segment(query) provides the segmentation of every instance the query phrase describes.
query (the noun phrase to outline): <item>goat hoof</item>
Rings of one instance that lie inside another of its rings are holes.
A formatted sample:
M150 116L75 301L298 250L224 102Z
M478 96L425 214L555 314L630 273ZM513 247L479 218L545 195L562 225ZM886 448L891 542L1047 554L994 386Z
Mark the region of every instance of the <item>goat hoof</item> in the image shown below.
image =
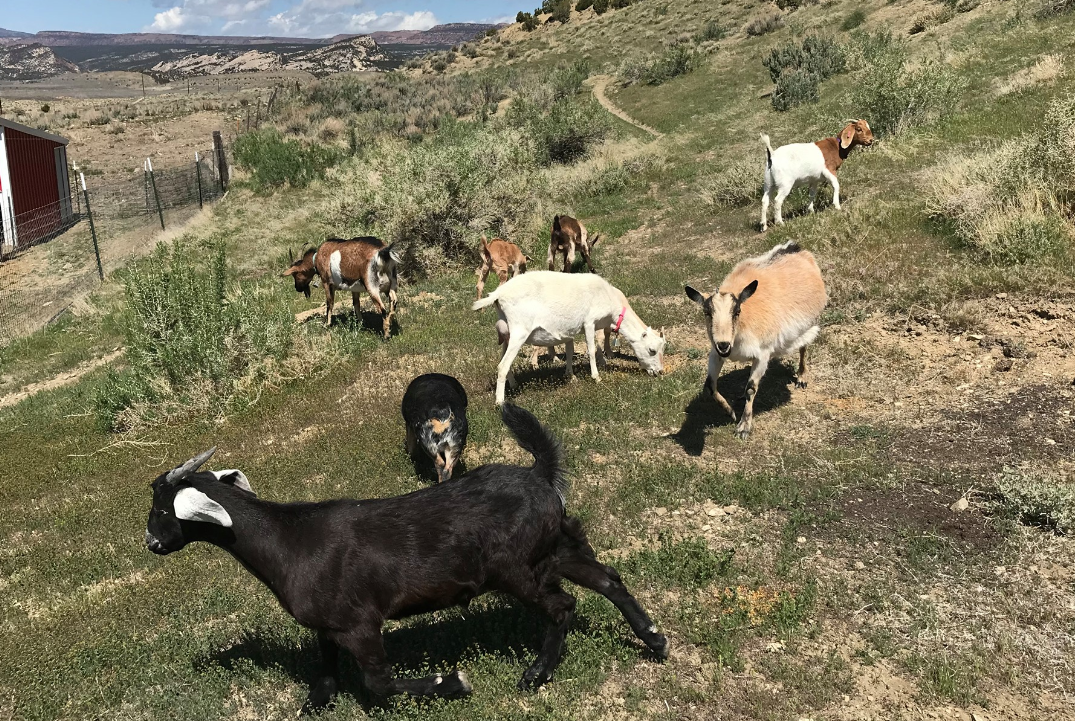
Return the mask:
M668 647L668 641L666 636L662 634L655 634L655 636L647 645L651 652L661 661L667 660L669 656Z
M808 386L808 381L806 380L795 379L795 387L801 389L806 389Z
M321 681L314 686L299 713L301 717L322 711L330 707L333 703L334 698L336 694L336 682L330 679Z
M444 676L442 682L436 686L436 695L446 698L460 698L468 696L474 691L466 676L463 672L457 669Z
M751 433L751 428L738 427L735 432L736 437L744 441L748 439Z
M536 692L542 686L551 679L551 675L543 669L534 670L532 666L524 674L516 686L520 692L530 693Z

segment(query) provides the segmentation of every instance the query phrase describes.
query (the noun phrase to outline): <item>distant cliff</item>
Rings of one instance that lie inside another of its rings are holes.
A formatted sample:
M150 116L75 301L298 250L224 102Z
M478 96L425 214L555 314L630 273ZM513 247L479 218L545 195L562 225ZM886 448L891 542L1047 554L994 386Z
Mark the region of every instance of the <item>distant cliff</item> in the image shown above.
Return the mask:
M24 44L0 45L0 79L9 80L36 80L70 72L79 72L78 66L58 56L49 48L36 43Z

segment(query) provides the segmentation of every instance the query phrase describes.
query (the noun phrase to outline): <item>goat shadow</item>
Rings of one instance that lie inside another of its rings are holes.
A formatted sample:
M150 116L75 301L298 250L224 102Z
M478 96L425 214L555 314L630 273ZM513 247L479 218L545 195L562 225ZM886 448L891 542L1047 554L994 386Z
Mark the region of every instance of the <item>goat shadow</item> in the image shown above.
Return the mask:
M442 611L437 616L418 617L406 625L384 633L385 650L394 674L403 677L417 677L462 667L477 655L493 655L505 661L519 665L519 673L536 658L541 647L547 625L546 619L506 596L497 595L495 601L480 609ZM273 634L271 630L262 628L244 635L241 641L226 649L217 651L195 660L194 667L200 671L223 669L228 672L241 673L252 664L256 668L281 670L300 685L309 685L320 671L321 663L318 641L313 634L305 634L297 644L286 634ZM392 700L371 695L363 685L360 667L349 653L341 649L337 692L350 695L367 712L391 707ZM579 612L573 621L571 633L594 634L602 631L587 617ZM631 637L623 634L618 642L643 654L645 649ZM570 634L564 656L570 654Z
M517 384L515 388L506 387L506 396L511 397L521 393L529 385L567 386L570 382L565 375L564 353L560 345L554 358L550 358L543 347L539 356L539 365L534 369L529 363L529 355L533 346L524 346L517 359L525 359L523 368L513 364L513 372ZM612 353L605 357L606 363L604 367L599 367L599 374L603 377L608 373L647 374L638 364L635 356L613 348ZM584 344L576 342L573 369L575 381L590 381L590 367ZM486 390L495 391L497 379L492 378Z
M703 385L685 409L685 416L680 429L672 437L690 456L700 456L704 449L707 431L711 428L736 424L731 418L717 403ZM760 384L754 403L755 423L766 412L788 403L791 398L791 385L794 381L794 372L787 364L775 360L770 365ZM745 389L750 373L750 367L746 366L720 375L718 389L740 415L745 404Z
M341 311L338 304L334 312L333 327L343 325L348 328L377 334L379 336L383 334L383 317L380 312L373 310L367 310L357 313L351 308ZM399 335L401 330L397 318L393 316L390 326L390 338Z

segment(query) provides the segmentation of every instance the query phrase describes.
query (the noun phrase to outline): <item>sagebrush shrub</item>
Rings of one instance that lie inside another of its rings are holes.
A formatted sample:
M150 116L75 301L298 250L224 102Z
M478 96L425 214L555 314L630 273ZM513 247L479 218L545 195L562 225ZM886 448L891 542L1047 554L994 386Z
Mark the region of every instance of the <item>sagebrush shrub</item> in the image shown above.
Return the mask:
M907 66L907 49L905 43L893 39L890 33L858 35L857 50L863 61L857 64L862 69L852 91L852 101L863 117L867 118L876 136L896 135L911 128L927 124L951 115L956 109L966 83L949 66L937 61L929 61L911 71Z
M782 14L778 12L753 19L745 26L744 30L748 36L760 36L784 27L785 22Z
M819 98L819 84L831 76L844 72L846 68L846 52L843 46L834 40L816 35L808 35L800 42L791 42L775 47L763 62L776 86L772 95L772 106L779 111L785 111L800 104L816 102Z
M292 346L295 330L294 320L282 296L253 285L228 287L223 242L196 250L179 240L171 246L159 245L151 257L129 269L124 275L125 305L123 316L127 369L110 372L97 391L94 402L99 417L110 428L119 432L134 429L149 421L159 421L197 411L218 415L256 397L273 366L287 356Z
M698 42L715 41L722 39L728 34L728 29L715 20L708 20L698 32L695 37Z
M865 11L860 8L857 8L850 13L842 22L840 28L845 31L849 31L859 27L865 22L867 16Z
M560 65L552 73L549 80L553 93L553 99L558 100L578 94L581 90L584 82L589 76L589 66L585 60L578 60L572 63Z
M761 196L762 168L756 159L739 159L723 164L718 171L703 181L698 193L702 202L711 207L734 207L749 204Z
M622 62L617 74L622 83L629 85L639 83L657 86L679 76L692 72L704 61L705 53L689 43L674 43L662 54L645 59L629 58Z
M611 121L593 98L583 99L565 99L547 106L541 105L517 98L509 109L508 120L517 127L522 128L533 145L538 162L544 165L555 163L570 163L584 157L592 147L607 137L611 131Z
M244 133L237 138L233 146L234 157L237 165L251 173L251 182L256 189L264 190L283 186L304 187L314 180L323 177L326 170L340 160L340 152L333 148L314 143L304 144L298 140L284 139L275 128L267 128Z
M420 274L462 261L471 262L475 237L484 232L515 238L532 223L538 210L535 200L544 196L546 184L541 174L534 143L522 130L502 124L447 123L436 135L420 143L382 142L361 167L355 167L336 184L338 188L325 225L351 232L374 232L403 245L407 269ZM380 179L371 179L371 169Z
M1006 468L996 486L1000 496L999 503L1001 512L1030 525L1042 526L1061 534L1067 534L1075 531L1075 484Z
M932 171L927 207L931 217L951 224L958 237L993 263L1006 265L1071 258L1075 233L1072 224L1072 209L1075 205L1075 95L1053 100L1036 129L993 150L947 161Z

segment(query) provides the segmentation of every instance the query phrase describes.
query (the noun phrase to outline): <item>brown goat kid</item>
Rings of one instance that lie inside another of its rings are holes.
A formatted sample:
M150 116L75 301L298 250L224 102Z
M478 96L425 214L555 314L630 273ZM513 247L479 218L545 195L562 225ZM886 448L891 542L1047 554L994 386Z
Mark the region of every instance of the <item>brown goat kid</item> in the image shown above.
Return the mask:
M562 216L554 216L547 262L549 271L555 270L555 259L558 254L563 256L563 272L571 272L575 259L576 247L582 254L591 273L596 273L590 259L590 253L599 240L600 235L595 236L592 241L589 240L587 229L576 219L566 215Z
M495 272L501 284L521 273L525 273L529 259L516 244L497 238L490 241L483 235L481 239L481 246L479 250L482 258L482 263L476 271L478 276L477 289L477 300L481 299L483 292L486 278L491 270Z
M331 327L335 290L346 290L352 293L355 315L360 318L360 290L365 287L383 318L383 336L388 339L397 301L399 251L392 245L387 246L379 239L372 237L359 237L347 240L329 238L319 248L307 250L300 259L294 260L283 276L293 276L296 290L310 297L310 285L315 275L319 276L326 293L326 325ZM387 295L387 306L382 295Z

